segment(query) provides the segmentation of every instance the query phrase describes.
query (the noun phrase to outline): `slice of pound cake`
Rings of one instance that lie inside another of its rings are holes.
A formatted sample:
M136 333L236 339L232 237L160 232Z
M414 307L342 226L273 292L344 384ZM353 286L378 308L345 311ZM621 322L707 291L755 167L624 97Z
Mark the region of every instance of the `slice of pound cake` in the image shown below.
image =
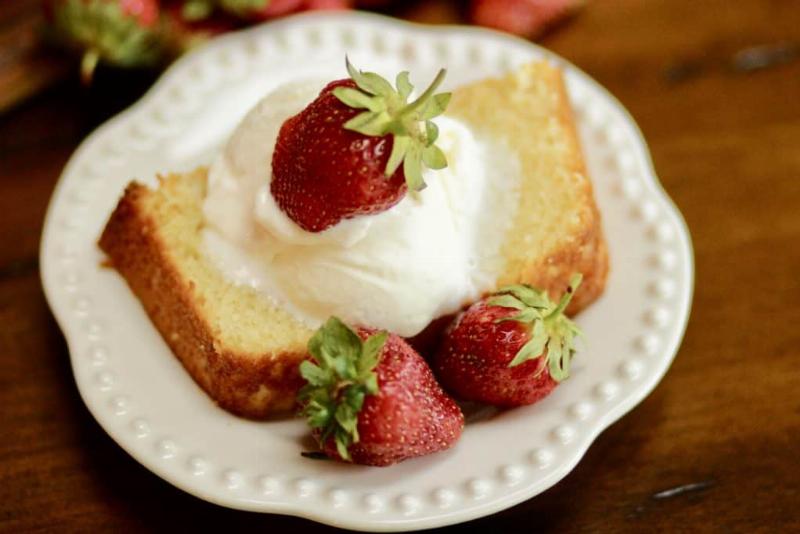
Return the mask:
M236 414L257 418L293 408L296 391L302 384L297 367L312 331L248 288L229 283L202 253L203 201L206 193L207 173L202 168L191 173L161 178L158 189L153 190L134 182L129 185L107 224L99 243L114 268L125 278L168 345L200 386L222 407Z
M207 225L203 207L209 189L207 169L199 169L191 173L162 177L155 191L135 182L128 186L98 242L111 264L128 282L162 336L193 378L222 407L239 415L256 418L291 409L302 381L296 368L306 354L306 345L314 326L247 285L234 283L205 252L203 232ZM557 300L565 290L573 273L581 273L584 280L567 311L574 314L597 298L603 290L609 264L599 216L574 127L571 110L559 70L546 63L533 63L502 79L488 79L455 90L445 116L464 123L479 134L502 142L519 160L521 179L518 189L508 193L517 196L513 218L499 248L502 262L493 288L510 283L528 283L545 289Z
M493 138L503 139L520 159L522 180L516 215L500 252L506 261L498 286L523 282L548 290L552 299L557 300L567 287L572 273L583 273L583 281L567 311L574 314L599 297L604 288L608 267L607 251L591 182L586 170L567 93L560 71L544 61L528 65L504 78L483 80L455 91L447 113L471 125L475 129Z

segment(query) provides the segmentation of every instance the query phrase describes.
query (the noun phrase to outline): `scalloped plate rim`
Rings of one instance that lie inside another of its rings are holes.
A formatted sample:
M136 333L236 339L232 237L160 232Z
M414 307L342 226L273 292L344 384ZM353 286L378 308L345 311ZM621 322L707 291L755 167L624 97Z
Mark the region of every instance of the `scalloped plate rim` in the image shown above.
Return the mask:
M394 531L402 529L426 529L472 520L503 510L525 501L548 489L564 478L581 460L597 436L646 398L667 372L679 348L688 324L695 283L693 250L689 229L679 210L664 189L656 174L649 149L637 124L625 107L605 88L569 61L540 46L522 39L489 29L455 25L429 25L409 22L371 13L351 13L342 14L300 14L222 36L173 63L139 100L95 129L77 148L66 165L53 191L47 210L39 253L42 266L40 273L46 299L67 342L74 379L81 398L98 424L127 453L151 472L178 488L201 499L223 506L241 510L297 516L334 526L366 531ZM215 492L203 491L203 484L186 486L168 470L160 467L157 460L150 455L141 454L128 444L129 439L120 435L110 422L110 416L92 401L78 380L75 333L67 319L68 313L54 296L57 287L46 252L49 246L54 207L63 199L66 178L72 174L79 157L115 126L123 122L151 100L177 75L183 64L198 56L206 55L237 41L247 35L259 33L268 28L296 25L301 20L341 19L351 17L376 24L393 26L418 31L445 33L449 35L476 33L524 45L567 68L603 94L615 110L621 112L629 126L633 128L638 141L635 149L643 155L646 165L644 174L647 184L655 189L659 203L667 207L667 213L680 230L678 238L687 258L684 268L688 287L688 303L686 313L681 319L680 334L670 339L669 345L659 351L670 356L659 361L657 371L648 381L629 393L614 409L605 411L582 437L579 446L573 445L577 452L568 456L549 476L527 486L523 485L507 493L484 502L472 503L465 509L451 509L405 520L387 520L351 519L339 521L335 513L316 513L297 503L283 504L248 503L241 500L221 498Z

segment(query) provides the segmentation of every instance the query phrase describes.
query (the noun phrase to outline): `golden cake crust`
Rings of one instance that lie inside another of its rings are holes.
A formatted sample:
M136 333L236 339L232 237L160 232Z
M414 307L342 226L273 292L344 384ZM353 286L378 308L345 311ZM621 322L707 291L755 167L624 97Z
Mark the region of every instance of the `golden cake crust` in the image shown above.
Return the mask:
M591 181L587 174L569 100L560 70L544 61L529 64L502 78L483 80L454 91L447 114L463 120L487 138L501 140L519 157L522 174L526 177L519 190L520 202L510 230L501 248L505 266L497 285L525 283L548 290L552 299L558 299L566 289L573 273L582 273L584 278L568 309L568 314L576 313L598 298L605 288L608 269L608 254Z
M133 181L126 189L98 242L111 264L125 279L168 345L197 383L222 407L236 414L253 418L262 418L272 413L290 410L294 406L296 393L302 382L298 372L298 363L305 357L304 347L289 347L283 352L258 354L237 352L225 347L214 334L198 300L193 281L186 277L167 250L167 245L144 201L155 192ZM174 175L166 180L195 180L205 182L205 172L199 171L186 176Z

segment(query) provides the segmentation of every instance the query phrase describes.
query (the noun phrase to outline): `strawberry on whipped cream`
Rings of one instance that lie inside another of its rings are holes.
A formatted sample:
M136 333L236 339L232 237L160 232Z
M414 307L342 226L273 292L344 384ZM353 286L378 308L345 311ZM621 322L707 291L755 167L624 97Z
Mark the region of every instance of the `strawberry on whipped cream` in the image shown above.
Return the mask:
M383 212L347 218L320 232L305 231L280 209L271 192L273 150L282 124L309 104L327 84L323 81L307 80L274 88L243 120L210 167L207 198L204 206L206 251L230 281L252 287L314 329L333 314L350 323L385 329L405 337L417 334L436 318L455 311L493 288L503 263L499 248L515 213L514 193L520 174L518 162L499 144L483 137L467 125L445 115L435 119L439 128L438 145L447 157L447 167L439 170L422 169L426 189L406 195L400 202Z

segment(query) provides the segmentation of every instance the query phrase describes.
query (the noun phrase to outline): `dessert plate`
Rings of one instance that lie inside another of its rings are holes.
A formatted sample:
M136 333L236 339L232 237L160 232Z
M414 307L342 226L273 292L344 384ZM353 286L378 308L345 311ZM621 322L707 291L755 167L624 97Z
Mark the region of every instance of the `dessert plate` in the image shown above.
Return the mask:
M75 379L87 407L109 435L144 466L179 488L208 501L238 509L295 515L346 528L379 531L419 529L461 522L502 510L544 491L567 475L598 434L643 399L658 383L676 353L688 319L693 285L693 258L688 231L678 211L659 185L644 141L633 120L610 94L570 63L530 43L493 32L471 28L412 25L372 14L304 14L220 38L174 64L141 101L100 128L81 145L65 168L49 206L41 248L42 277L47 297L69 346ZM605 295L576 319L586 334L587 346L574 358L573 376L547 398L534 406L472 418L458 444L452 450L385 468L371 468L305 459L299 453L309 446L304 422L296 419L256 422L237 418L216 407L179 365L118 273L101 267L102 257L96 246L98 235L128 181L134 177L154 184L156 172L188 170L209 162L243 114L272 86L308 76L342 77L345 52L361 67L390 75L405 67L419 86L431 78L442 64L448 68L448 87L505 72L533 59L545 58L563 67L610 249L611 270Z

